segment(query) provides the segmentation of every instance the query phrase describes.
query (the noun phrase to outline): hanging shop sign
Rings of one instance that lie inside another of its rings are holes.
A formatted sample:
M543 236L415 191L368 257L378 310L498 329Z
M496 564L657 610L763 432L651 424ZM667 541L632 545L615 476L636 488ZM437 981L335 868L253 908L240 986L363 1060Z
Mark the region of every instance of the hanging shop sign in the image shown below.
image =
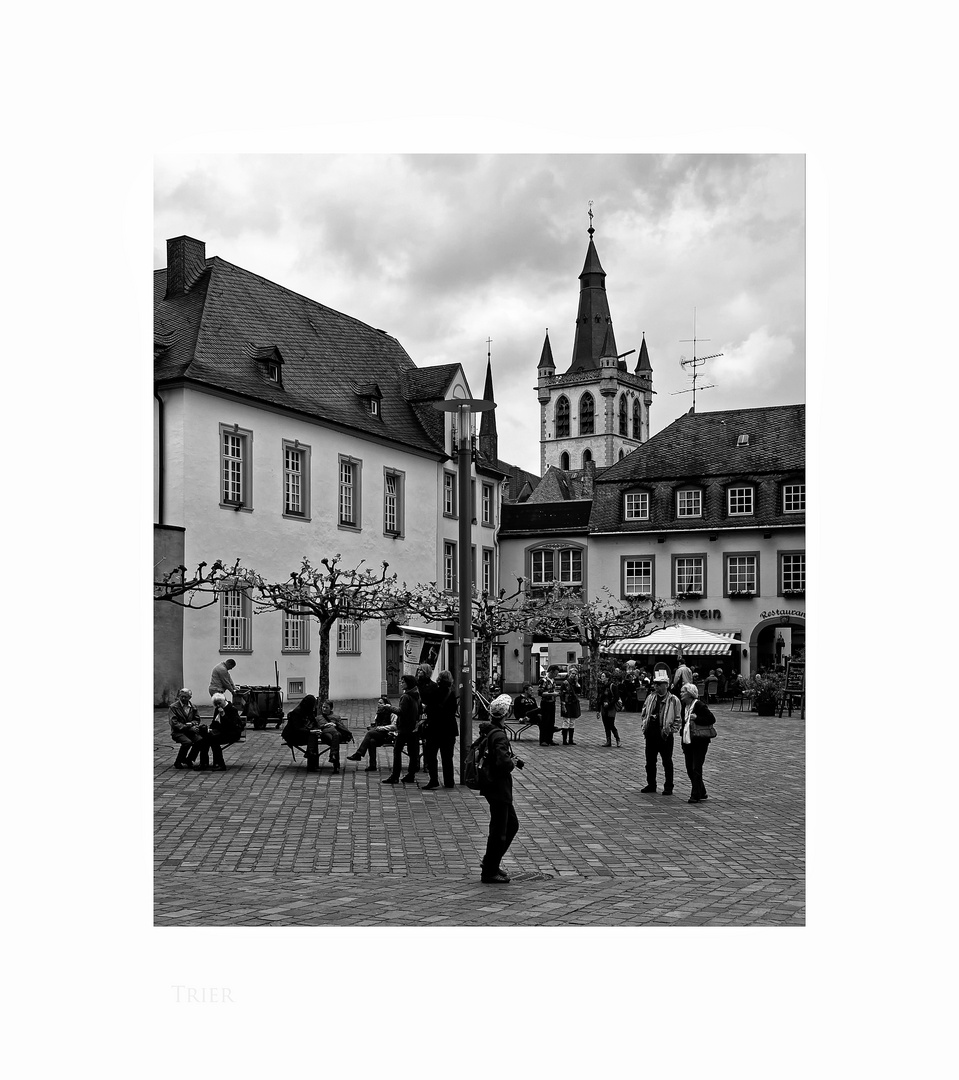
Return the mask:
M415 675L419 664L428 663L434 670L434 680L436 675L443 641L449 638L448 634L429 630L425 628L405 627L400 628L403 633L403 669L402 674Z

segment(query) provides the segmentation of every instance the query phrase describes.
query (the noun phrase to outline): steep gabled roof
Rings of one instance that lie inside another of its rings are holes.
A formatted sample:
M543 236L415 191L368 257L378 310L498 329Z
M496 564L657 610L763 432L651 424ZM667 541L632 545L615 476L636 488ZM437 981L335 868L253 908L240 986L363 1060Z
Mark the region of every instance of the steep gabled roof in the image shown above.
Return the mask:
M214 256L187 293L167 298L167 269L156 270L154 286L155 334L155 379L159 384L185 380L303 414L431 454L443 454L443 416L427 403L443 397L459 365L449 364L420 370L394 337ZM282 386L270 380L256 350L276 348L283 359ZM372 415L354 386L377 386L383 395L379 416ZM356 385L343 377L344 370L353 374Z

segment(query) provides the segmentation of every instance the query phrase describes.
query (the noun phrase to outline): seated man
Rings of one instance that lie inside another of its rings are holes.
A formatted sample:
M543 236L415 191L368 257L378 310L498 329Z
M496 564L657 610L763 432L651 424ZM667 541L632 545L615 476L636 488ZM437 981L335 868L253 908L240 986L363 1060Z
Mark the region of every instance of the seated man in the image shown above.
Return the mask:
M192 690L183 688L178 691L177 698L170 707L169 720L172 740L181 746L174 764L175 769L191 768L195 751L189 759L189 753L204 742L205 729L201 732L200 718L197 709L192 704Z
M360 761L368 751L369 757L369 763L365 771L378 771L376 751L378 747L389 741L396 735L398 717L388 697L383 696L378 699L376 718L361 741L356 751L348 756L348 760Z
M316 718L317 703L314 695L305 695L299 703L288 714L286 724L281 733L281 737L291 748L296 747L305 751L309 731L314 729L318 726Z
M524 682L520 694L513 699L513 713L515 718L531 725L538 725L540 721L540 710L539 705L531 690L530 682Z

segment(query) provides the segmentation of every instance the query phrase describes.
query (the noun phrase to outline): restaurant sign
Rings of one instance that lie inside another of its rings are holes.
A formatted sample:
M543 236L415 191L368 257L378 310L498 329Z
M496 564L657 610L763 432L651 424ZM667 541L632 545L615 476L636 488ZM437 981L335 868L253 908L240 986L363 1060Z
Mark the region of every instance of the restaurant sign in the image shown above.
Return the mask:
M664 619L684 620L707 619L721 619L721 609L693 609L687 610L669 609L665 609L662 613Z
M792 617L805 618L805 611L791 609L789 610L776 610L764 611L760 613L760 618L763 619L781 617Z

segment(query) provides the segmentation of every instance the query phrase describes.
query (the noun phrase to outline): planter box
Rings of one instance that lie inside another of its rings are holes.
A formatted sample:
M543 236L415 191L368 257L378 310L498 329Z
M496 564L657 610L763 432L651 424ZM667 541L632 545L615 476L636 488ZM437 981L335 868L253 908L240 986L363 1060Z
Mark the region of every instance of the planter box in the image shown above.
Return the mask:
M741 599L753 599L758 595L754 592L732 592L727 594L727 598L732 600Z

